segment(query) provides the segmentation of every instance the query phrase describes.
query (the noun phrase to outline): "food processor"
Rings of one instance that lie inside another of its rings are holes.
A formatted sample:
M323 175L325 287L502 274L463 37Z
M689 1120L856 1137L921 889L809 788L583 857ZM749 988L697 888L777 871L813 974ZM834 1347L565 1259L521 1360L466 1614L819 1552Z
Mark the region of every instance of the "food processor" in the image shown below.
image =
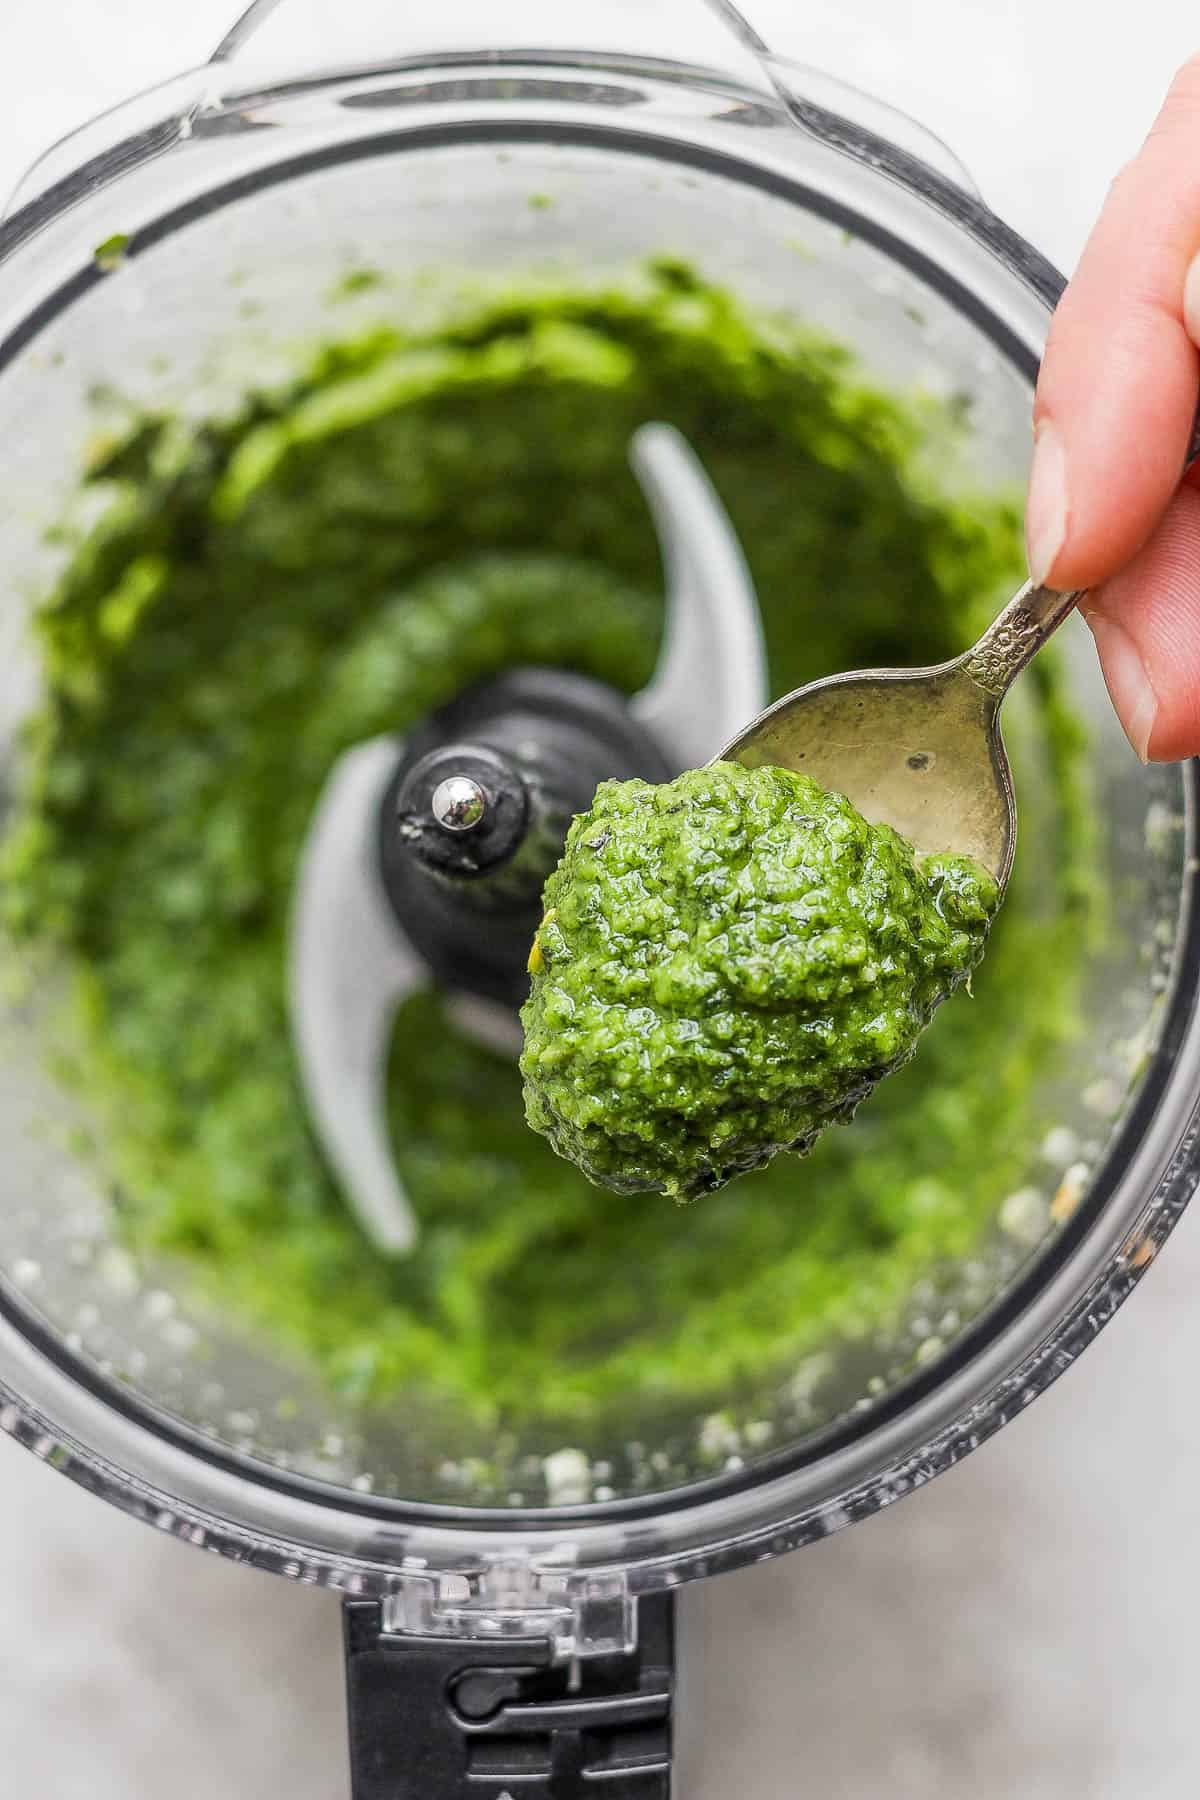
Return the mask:
M5 988L0 1028L4 1204L0 1212L0 1426L96 1494L192 1544L342 1594L355 1800L606 1796L645 1800L671 1792L675 1588L818 1540L917 1489L991 1435L1071 1364L1148 1268L1190 1195L1198 1172L1194 769L1138 767L1109 711L1088 645L1072 627L1063 651L1073 706L1084 719L1111 928L1087 953L1083 1030L1045 1092L1046 1129L988 1238L952 1267L929 1270L887 1344L862 1337L697 1411L632 1391L613 1442L572 1441L557 1417L498 1431L418 1399L360 1409L294 1356L195 1296L171 1260L134 1257L122 1241L118 1206L80 1150L70 1095L47 1048L47 994ZM1028 460L1031 387L1060 279L982 204L954 156L912 122L807 67L728 4L511 5L487 34L478 7L314 9L259 0L206 65L88 125L29 172L0 227L0 407L7 461L0 652L3 805L19 785L21 723L36 705L40 669L25 628L64 555L53 527L73 506L85 452L112 393L200 419L229 407L328 333L329 295L368 328L385 305L436 318L462 274L605 281L664 253L693 262L760 315L797 318L846 344L881 388L931 395L963 422L939 447L945 483L1019 492ZM388 1018L418 964L455 990L477 1034L510 1033L514 943L530 902L526 827L583 803L562 775L667 771L697 757L686 705L654 706L670 643L640 709L527 669L455 698L418 737L357 746L331 771L294 880L291 1017L315 1130L385 1255L415 1229L382 1157L372 1082ZM726 549L725 603L702 640L741 708L761 680L735 550L686 446L665 437L640 473L662 533L671 616L703 611L707 559L689 570L683 517ZM344 279L364 267L387 272L387 294Z

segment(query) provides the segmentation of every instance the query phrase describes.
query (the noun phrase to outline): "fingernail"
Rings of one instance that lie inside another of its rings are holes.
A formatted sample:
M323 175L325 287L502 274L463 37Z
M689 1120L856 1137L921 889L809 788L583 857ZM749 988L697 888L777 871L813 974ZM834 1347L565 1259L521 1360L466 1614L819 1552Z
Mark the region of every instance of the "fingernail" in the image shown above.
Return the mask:
M1046 583L1066 537L1068 513L1065 452L1060 434L1050 419L1043 419L1036 427L1034 452L1025 517L1027 554L1031 578L1038 586Z
M1200 347L1200 253L1196 254L1189 265L1184 280L1183 312L1186 331L1193 342Z
M1090 612L1085 615L1102 661L1106 684L1121 723L1134 750L1143 763L1149 762L1149 746L1158 714L1158 699L1134 641L1120 624L1096 612Z

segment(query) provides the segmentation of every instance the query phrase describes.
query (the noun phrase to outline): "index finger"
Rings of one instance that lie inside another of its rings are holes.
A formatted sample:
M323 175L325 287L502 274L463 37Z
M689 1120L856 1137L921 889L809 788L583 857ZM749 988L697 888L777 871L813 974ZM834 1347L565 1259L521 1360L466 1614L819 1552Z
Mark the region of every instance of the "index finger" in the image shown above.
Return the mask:
M1200 242L1200 62L1199 56L1182 68L1140 153L1118 176L1052 323L1035 399L1036 448L1025 524L1033 577L1061 589L1092 587L1114 574L1148 541L1178 484L1196 410L1200 362L1186 316L1200 340L1200 271L1188 279Z

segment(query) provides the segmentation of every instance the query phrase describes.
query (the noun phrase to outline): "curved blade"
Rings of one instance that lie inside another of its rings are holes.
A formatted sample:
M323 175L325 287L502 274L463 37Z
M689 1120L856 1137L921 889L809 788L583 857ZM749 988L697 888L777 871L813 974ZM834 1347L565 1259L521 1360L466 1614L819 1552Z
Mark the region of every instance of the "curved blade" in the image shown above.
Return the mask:
M652 512L662 548L668 603L662 653L651 681L629 704L639 722L653 731L682 769L700 767L768 705L767 670L760 615L752 579L732 525L709 478L685 439L672 427L657 422L638 429L631 442L630 461Z
M386 1121L385 1084L389 1044L396 1009L410 993L428 984L425 966L406 941L387 902L374 859L377 811L400 752L395 738L379 738L355 747L336 763L318 802L299 866L291 919L288 977L289 1001L301 1077L316 1133L360 1223L378 1249L392 1255L408 1252L416 1241L417 1223L394 1164Z

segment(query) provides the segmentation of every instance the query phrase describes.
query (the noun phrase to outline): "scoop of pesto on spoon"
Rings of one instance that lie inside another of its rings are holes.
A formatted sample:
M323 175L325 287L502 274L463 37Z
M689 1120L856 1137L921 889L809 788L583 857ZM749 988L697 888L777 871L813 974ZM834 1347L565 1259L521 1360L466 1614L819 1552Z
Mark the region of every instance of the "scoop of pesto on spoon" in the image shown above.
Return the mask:
M753 719L712 765L662 786L606 784L571 830L562 862L546 888L547 913L534 944L522 1059L527 1121L597 1183L621 1191L659 1190L686 1200L770 1160L781 1148L806 1153L825 1125L847 1119L877 1082L908 1059L937 1005L970 976L1011 871L1016 835L1015 795L1000 725L1001 704L1015 679L1083 597L1027 582L967 652L933 668L850 671L799 688Z
M889 825L869 823L848 800L793 770L718 762L664 784L605 782L590 811L573 822L561 863L546 887L546 913L534 942L522 1061L528 1122L596 1183L618 1191L661 1191L685 1202L789 1150L804 1154L827 1125L848 1119L874 1084L910 1058L937 1005L968 979L1001 895L997 878L968 856L920 854Z

